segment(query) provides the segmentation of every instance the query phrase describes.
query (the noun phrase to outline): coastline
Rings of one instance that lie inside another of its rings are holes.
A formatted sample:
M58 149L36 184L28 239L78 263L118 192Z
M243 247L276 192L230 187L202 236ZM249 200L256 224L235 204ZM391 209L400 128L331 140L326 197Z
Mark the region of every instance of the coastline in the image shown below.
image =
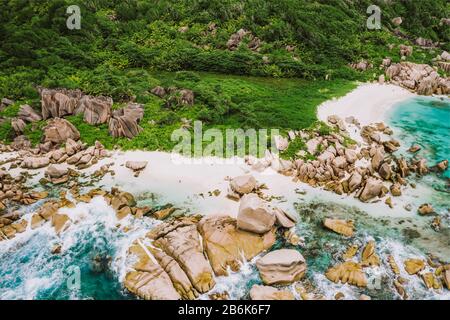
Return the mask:
M293 211L293 204L300 199L307 201L318 199L334 202L341 202L365 211L374 217L387 216L405 217L411 215L402 204L409 203L418 206L428 190L421 188L407 190L401 199L394 199L395 212L386 212L386 205L381 201L373 203L364 203L353 197L338 195L320 188L314 188L305 183L292 181L292 177L288 177L278 173L269 167L262 172L253 171L242 158L222 159L213 157L196 159L186 162L172 159L172 153L157 151L113 151L110 155L88 168L81 171L89 176L104 165L111 165L110 169L115 172L114 176L106 175L96 183L96 187L117 187L143 196L153 194L159 203L170 203L174 205L202 215L227 215L236 218L239 208L239 202L227 199L230 178L245 174L252 174L258 182L266 185L265 195L273 198L273 202L284 210ZM343 97L326 101L317 107L318 119L326 122L329 115L337 115L343 119L352 115L360 122L361 126L383 120L387 111L398 102L417 96L409 91L396 85L384 84L363 83ZM147 167L135 178L131 170L125 167L125 162L130 160L135 161L148 161ZM28 171L34 174L27 183L36 187L44 176L45 168ZM344 121L351 138L359 142L361 138L359 131L355 126ZM12 174L21 174L22 168L11 169ZM212 191L220 191L219 195L211 195ZM3 153L1 160L9 157Z
M253 170L242 158L223 159L215 158L200 158L185 162L173 159L171 153L155 151L111 151L109 155L86 169L77 170L82 174L80 180L86 180L103 166L108 166L114 174L107 174L91 185L87 185L86 190L97 187L108 190L114 187L133 193L137 200L152 201L152 205L171 204L175 207L195 215L225 215L237 218L240 202L228 198L229 179L245 174L251 174L259 183L267 186L261 191L269 199L272 205L292 214L307 217L306 221L302 219L293 227L293 232L311 242L311 246L324 235L331 244L336 237L329 233L322 234L323 230L315 221L321 221L325 217L341 217L355 221L358 233L357 240L365 243L376 237L379 252L392 252L399 262L411 257L427 258L421 250L429 247L440 259L445 259L450 252L444 248L435 253L433 248L438 248L445 234L436 236L427 219L419 218L404 208L409 203L414 210L428 198L430 190L419 184L414 188L405 188L401 197L391 199L395 210L389 209L382 198L366 203L353 196L341 195L320 188L316 188L274 171L270 166L261 172ZM74 223L61 235L57 235L49 224L35 230L28 229L2 247L2 254L14 246L31 243L29 250L42 251L42 260L48 259L50 243L59 243L65 252L89 245L90 238L87 234L100 238L106 238L112 247L112 268L121 286L129 267L126 257L127 251L134 241L161 221L148 217L140 220L130 216L120 221L116 218L116 214L104 200L98 198L88 203L78 203L75 208L62 208L61 213L67 214ZM329 101L319 107L318 112L324 121L327 116L323 108L331 115L338 107L341 117L354 116L350 111L359 109L363 101L370 100L368 106L381 117L393 105L414 95L398 87L373 85L365 83L344 97ZM224 290L230 293L232 298L240 298L249 290L245 286L247 277L259 279L253 269L255 259L244 264L242 270L227 277L217 277L217 285L213 292ZM333 284L320 272L315 269L313 279L320 291L325 293L327 299L333 299L335 292L343 290L342 286ZM35 286L26 296L34 299L43 285L50 287L52 282L62 282L58 275L50 276L39 283L37 274L23 275ZM44 177L45 168L30 170L17 167L8 170L14 177L25 171L31 174L26 184L39 188L39 180ZM384 234L384 226L403 235L411 232L412 238L417 237L416 230L420 230L420 237L412 243L397 243L391 233ZM124 165L128 161L149 161L137 177ZM433 298L432 293L422 292L422 281L418 277L409 285ZM347 287L346 296L358 300L359 290ZM29 239L33 237L38 237L46 245L42 248ZM56 268L62 268L71 261L68 257L63 259ZM1 154L0 159L14 158L18 153ZM361 124L374 122L383 118L364 118ZM29 211L24 217L29 222L33 213ZM374 95L381 97L376 101L370 98ZM377 101L381 101L382 108L377 109ZM379 270L389 273L384 265ZM377 276L369 271L368 278ZM379 92L390 92L386 97ZM295 288L291 285L290 289L295 295ZM206 293L201 299L208 299ZM312 217L308 217L311 212L315 213Z
M385 121L386 113L390 109L396 104L400 102L417 96L417 95L399 86L388 84L363 83L355 89L343 97L327 101L318 106L317 111L317 116L319 120L326 122L328 116L336 115L343 119L353 116L359 122L361 126L367 125L373 123ZM355 134L355 130L351 130L348 123L345 120L344 122L352 138L359 142L361 138L359 134Z

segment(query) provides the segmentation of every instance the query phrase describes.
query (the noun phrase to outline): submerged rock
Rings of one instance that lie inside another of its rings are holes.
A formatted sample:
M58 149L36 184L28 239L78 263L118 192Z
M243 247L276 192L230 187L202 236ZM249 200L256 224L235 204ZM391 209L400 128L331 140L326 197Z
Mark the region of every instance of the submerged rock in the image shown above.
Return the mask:
M325 276L331 281L338 283L340 282L344 284L346 283L360 287L367 287L367 279L365 273L363 272L361 264L350 261L348 261L331 268L326 272Z
M431 204L426 203L421 205L420 205L418 209L418 213L421 215L428 215L434 213L434 210Z
M325 227L335 232L343 235L349 237L353 236L354 231L353 230L354 226L353 221L348 221L340 219L336 219L326 218L323 223Z
M422 271L425 267L425 261L424 261L420 259L409 259L405 261L404 262L404 266L406 271L411 275L417 274L418 272Z

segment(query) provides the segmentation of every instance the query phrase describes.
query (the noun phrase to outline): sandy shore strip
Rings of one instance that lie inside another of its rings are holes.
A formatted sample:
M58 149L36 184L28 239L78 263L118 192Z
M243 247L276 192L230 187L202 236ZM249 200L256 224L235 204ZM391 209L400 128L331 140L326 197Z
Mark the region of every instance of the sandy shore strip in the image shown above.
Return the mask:
M112 177L109 173L94 185L108 190L114 186L137 195L153 193L160 204L170 203L179 208L187 209L192 213L206 215L228 215L236 218L240 203L227 198L229 183L227 179L246 174L252 174L259 183L264 183L268 189L263 192L268 196L273 196L272 204L291 212L295 212L295 203L312 201L340 203L356 207L375 217L385 216L406 217L412 214L404 209L405 203L410 203L416 208L422 203L423 197L431 191L419 186L415 189L409 188L405 190L402 197L393 199L395 210L390 210L382 200L375 203L364 203L351 196L336 194L319 188L315 188L301 182L294 182L292 178L278 173L269 168L262 172L254 171L240 159L235 159L230 163L220 163L224 159L203 158L201 163L178 163L173 161L171 153L152 151L115 151L109 157L102 159L96 164L82 171L88 175L93 173L103 165L114 163L110 168L116 173ZM134 177L133 172L124 166L127 160L138 161L148 161L148 165L138 177ZM44 176L45 168L34 170L27 170L34 176L26 183L31 186L39 185L39 179ZM15 176L25 169L15 168L9 172ZM220 190L220 194L216 196L211 193L216 190Z
M322 104L318 107L317 113L318 119L326 122L328 116L332 115L336 115L343 119L352 116L358 120L362 126L377 122L384 121L386 113L391 107L400 102L413 97L418 96L405 89L395 85L385 84L376 84L368 83L360 85L354 90L343 97L327 101Z

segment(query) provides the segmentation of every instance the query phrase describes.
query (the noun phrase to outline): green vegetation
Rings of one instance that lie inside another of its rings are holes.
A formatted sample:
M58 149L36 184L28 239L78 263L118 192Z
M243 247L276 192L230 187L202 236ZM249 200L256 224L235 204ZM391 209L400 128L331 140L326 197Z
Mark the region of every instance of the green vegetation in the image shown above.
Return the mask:
M76 125L84 141L91 143L98 139L111 149L116 145L126 149L170 150L174 144L169 140L172 131L180 127L183 119L202 120L206 128L259 128L300 129L309 127L316 122L315 109L318 104L332 97L343 95L355 86L354 80L374 80L381 72L377 67L385 57L391 57L395 63L400 60L398 44L408 44L419 36L443 42L442 49L449 49L450 27L440 24L440 19L448 16L450 4L443 0L424 1L326 0L172 0L153 1L133 0L78 0L82 17L80 30L69 30L66 26L66 8L74 3L68 0L13 0L0 2L0 96L14 99L19 102L1 111L0 116L7 119L16 115L19 105L26 102L38 109L40 104L36 87L80 89L87 94L112 96L115 108L132 99L145 105L145 114L141 125L144 130L133 141L109 137L106 125L95 127L87 125L80 117L73 116L66 118ZM191 89L195 92L196 102L193 107L167 107L166 102L149 93L155 85L172 86ZM259 51L253 51L248 48L249 39L245 38L235 52L228 50L226 44L231 35L242 28L246 29L261 40ZM382 30L371 31L366 29L367 7L373 3L382 8ZM429 63L437 53L415 47L411 61ZM39 142L44 122L27 126L25 133L33 143ZM368 59L376 67L366 72L358 72L348 67L349 63L361 60ZM13 136L9 121L5 120L0 125L0 140L10 140ZM399 30L408 38L395 36L391 18L402 16L404 21ZM294 47L291 51L286 49L287 44ZM179 27L188 27L183 33Z
M390 22L393 17L402 16L404 21L400 30L412 39L420 36L444 42L447 49L450 33L448 26L440 24L440 19L448 16L450 5L444 0L375 1L371 0L315 0L170 0L158 1L86 0L78 1L82 16L81 30L69 30L66 26L66 8L74 3L68 0L34 0L30 1L3 1L0 5L0 71L0 95L17 99L36 96L34 86L79 88L88 93L110 95L116 100L139 94L142 89L133 82L133 77L148 77L144 70L161 70L166 71L189 70L274 77L323 78L328 75L332 78L363 79L367 77L346 67L348 63L364 58L369 59L376 65L386 56L391 56L394 60L399 58L397 47L389 51L388 44L409 43L391 34L394 27ZM226 42L239 28L245 28L262 40L260 52L253 52L243 45L235 51L226 50ZM366 29L367 7L373 3L382 8L382 30L371 31ZM412 59L424 59L423 52L415 52ZM207 29L211 21L218 26L214 32ZM296 46L292 53L284 49L286 45ZM181 26L190 27L185 33L179 32ZM265 64L262 58L268 56L269 63Z
M204 123L203 129L216 128L223 130L227 128L241 128L245 130L249 128L278 128L284 131L291 129L300 129L310 127L316 120L316 106L333 97L342 96L357 85L347 80L325 81L310 81L294 79L283 79L261 78L203 73L198 74L190 72L188 77L185 73L166 73L158 74L157 82L167 87L175 85L193 90L196 97L194 106L186 106L173 110L165 107L165 101L147 92L142 98L145 108L144 117L140 124L144 131L132 140L124 138L114 138L109 135L107 125L93 126L84 122L81 116L70 116L66 118L77 127L81 134L81 139L88 144L92 144L99 139L106 147L111 149L116 145L124 149L171 150L176 143L172 142L170 138L173 131L181 127L183 118L193 121L200 120ZM33 143L39 142L42 134L42 128L44 121L27 126L25 133ZM5 109L3 113L12 114L17 111L16 104ZM1 139L6 140L4 134Z

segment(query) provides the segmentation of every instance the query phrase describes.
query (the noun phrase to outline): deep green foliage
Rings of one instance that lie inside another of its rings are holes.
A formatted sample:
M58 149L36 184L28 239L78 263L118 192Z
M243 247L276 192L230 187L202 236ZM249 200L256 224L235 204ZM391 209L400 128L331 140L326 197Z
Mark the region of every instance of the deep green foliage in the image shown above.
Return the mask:
M397 15L405 18L400 30L412 38L420 36L447 43L450 37L449 28L439 23L440 19L449 15L449 4L444 0L423 1L419 0L374 1L364 0L345 1L341 0L173 0L155 1L133 0L79 0L82 16L81 30L69 30L66 26L66 8L73 3L67 0L11 0L0 3L0 95L18 99L36 97L34 87L38 85L76 87L93 94L106 94L125 100L133 95L141 95L147 88L133 86L133 76L148 76L143 73L127 74L122 71L140 68L169 71L186 70L207 71L219 73L277 77L323 78L326 74L333 78L362 79L366 77L347 68L347 64L363 58L373 59L377 64L386 54L398 59L398 52L389 52L386 46L390 43L406 42L392 35L391 19ZM249 30L263 41L259 52L251 52L244 44L236 51L225 50L230 35L242 27ZM365 27L367 7L375 2L382 8L383 30L369 31ZM210 22L216 23L217 29L214 33L207 29ZM295 45L295 49L292 53L285 50L285 45ZM182 26L189 26L189 30L183 34L177 30ZM264 63L262 56L268 56L269 64Z

